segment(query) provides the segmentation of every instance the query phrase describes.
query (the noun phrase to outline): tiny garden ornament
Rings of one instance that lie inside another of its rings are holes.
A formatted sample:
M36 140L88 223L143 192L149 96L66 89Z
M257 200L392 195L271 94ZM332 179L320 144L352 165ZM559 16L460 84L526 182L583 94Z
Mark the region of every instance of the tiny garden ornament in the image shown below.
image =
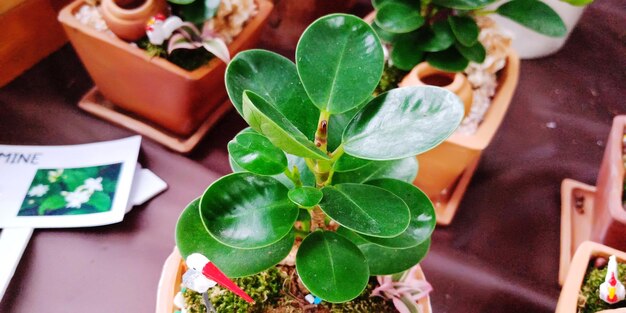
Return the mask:
M617 264L616 258L613 254L609 259L607 267L607 273L605 278L605 282L600 285L599 290L600 298L604 301L610 304L613 304L623 300L626 298L626 289L619 279L618 269Z
M146 33L151 43L155 45L162 45L165 40L169 39L174 31L183 25L183 20L176 16L171 16L167 18L162 14L158 14L150 19L146 26Z

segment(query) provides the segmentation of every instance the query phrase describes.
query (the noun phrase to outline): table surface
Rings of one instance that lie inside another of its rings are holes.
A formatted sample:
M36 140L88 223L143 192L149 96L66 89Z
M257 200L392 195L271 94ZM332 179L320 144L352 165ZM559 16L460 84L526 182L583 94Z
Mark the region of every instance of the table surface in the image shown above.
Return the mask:
M569 177L594 185L612 118L626 112L626 47L626 8L621 0L598 0L588 8L564 48L552 57L522 61L520 81L506 117L490 146L486 149L453 223L435 230L431 251L421 265L434 288L431 299L434 312L553 312L559 295L558 274L560 218L560 182ZM188 202L198 196L212 181L229 172L226 144L246 123L232 110L215 127L189 157L176 154L147 139L143 140L139 161L170 184L167 191L128 214L122 223L102 227L35 231L0 307L0 312L154 312L157 286L162 265L174 246L174 228L178 215ZM67 45L0 90L0 143L51 145L87 143L131 136L132 132L110 124L79 110L76 105L79 99L93 84L70 46ZM294 44L264 39L261 46L293 57ZM280 37L280 19L273 19L264 38ZM371 8L362 0L350 11L363 15ZM298 20L302 28L323 11L316 8L309 17Z

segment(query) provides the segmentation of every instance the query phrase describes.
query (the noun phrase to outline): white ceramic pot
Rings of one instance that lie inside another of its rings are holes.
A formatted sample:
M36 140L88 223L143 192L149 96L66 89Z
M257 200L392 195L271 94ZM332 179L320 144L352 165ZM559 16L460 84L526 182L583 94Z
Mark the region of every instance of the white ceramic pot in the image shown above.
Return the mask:
M564 44L580 18L586 6L575 6L559 0L541 0L557 12L564 22L568 31L564 37L551 37L540 34L529 29L505 17L494 14L488 16L492 18L502 27L510 31L514 35L512 45L522 59L527 59L538 58L550 55L557 52ZM493 10L506 1L501 1L489 7Z

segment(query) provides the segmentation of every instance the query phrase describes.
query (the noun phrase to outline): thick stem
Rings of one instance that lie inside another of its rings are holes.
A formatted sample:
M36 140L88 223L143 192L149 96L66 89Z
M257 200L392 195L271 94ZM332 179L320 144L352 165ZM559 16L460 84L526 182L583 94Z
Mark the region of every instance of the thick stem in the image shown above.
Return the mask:
M326 229L325 218L326 217L324 213L319 206L315 206L315 208L314 209L310 211L311 217L311 232L315 231L318 229Z
M331 116L329 112L323 110L320 113L317 130L315 134L315 144L318 148L324 152L327 152L328 127L329 117Z

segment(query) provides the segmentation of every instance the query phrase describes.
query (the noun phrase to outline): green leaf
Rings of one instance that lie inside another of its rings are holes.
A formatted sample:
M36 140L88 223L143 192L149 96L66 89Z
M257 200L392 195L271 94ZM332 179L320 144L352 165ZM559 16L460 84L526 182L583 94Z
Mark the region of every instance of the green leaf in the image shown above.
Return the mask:
M463 45L468 47L472 46L477 43L478 39L479 32L479 28L477 24L473 18L468 16L454 16L450 15L448 19L451 29L458 41Z
M541 1L533 0L513 0L502 5L496 9L496 13L506 17L524 26L542 34L553 37L562 37L567 33L567 29L564 23L557 13L549 6Z
M238 135L228 143L228 151L234 162L246 170L250 172L262 175L276 175L282 173L287 169L288 161L283 151L277 148L265 137L259 134L244 133Z
M324 196L319 204L322 210L331 218L341 225L354 231L377 237L396 237L407 229L410 219L410 213L408 207L401 199L390 192L378 187L366 185L350 183L345 183L332 186L323 187L322 191Z
M379 38L385 42L395 42L398 38L403 37L404 34L399 34L393 33L386 31L378 26L375 22L371 24L371 26L379 37Z
M432 3L445 7L450 8L464 10L472 10L484 7L490 4L495 2L497 0L433 0Z
M478 63L483 63L486 57L486 51L484 47L480 42L476 42L473 46L467 47L458 43L455 43L455 47L460 54L465 58L471 61Z
M235 248L246 249L260 248L276 243L290 232L298 216L298 208L287 198L288 189L276 179L266 176L260 176L245 172L226 175L210 185L203 195L200 202L200 210L203 223L210 234L221 243Z
M351 156L347 154L343 154L334 164L334 170L337 172L349 172L357 170L363 168L374 161L369 160L361 159Z
M94 192L87 203L88 204L92 206L99 212L105 212L109 211L112 207L112 200L108 194L103 192Z
M433 24L431 30L422 31L417 34L417 40L415 41L415 45L418 50L430 52L435 52L444 50L448 48L453 44L455 39L454 35L450 26L446 20L442 20Z
M459 72L464 70L469 64L469 60L459 53L455 47L451 47L444 51L433 53L427 54L426 61L432 66L443 71L452 72Z
M313 294L328 302L335 303L345 302L353 299L362 293L368 283L370 273L364 256L357 246L347 239L333 232L323 231L317 231L307 236L302 242L296 256L296 269L305 287Z
M589 4L593 2L595 0L560 0L562 1L570 4L574 6L584 6Z
M359 158L377 160L393 160L417 155L433 148L450 136L460 123L464 114L464 105L455 94L442 88L429 86L412 86L395 89L380 95L370 102L357 114L344 131L343 138L344 149L346 153Z
M420 1L416 0L372 0L372 4L375 9L377 10L383 5L389 3L400 3L408 6L412 8L413 9L419 9L420 7Z
M355 115L359 112L361 108L369 102L373 97L369 97L367 101L355 108L349 111L345 112L341 114L335 114L331 115L328 125L328 151L333 151L338 148L341 143L341 139L343 132L345 128Z
M376 180L368 181L367 184L379 187L391 192L395 195L402 199L409 208L411 216L409 227L401 235L391 238L382 238L360 235L366 240L386 247L397 248L408 248L413 247L427 240L431 235L434 230L436 223L436 219L434 207L432 203L426 194L412 184L393 179L378 179Z
M196 0L181 6L181 9L183 20L191 22L195 24L201 24L215 16L215 14L220 4L220 0Z
M317 20L306 29L299 40L296 51L296 65L302 82L309 97L319 109L335 114L345 112L359 105L370 96L375 89L382 75L384 59L382 47L379 40L374 31L368 24L356 16L341 14L331 14Z
M245 91L243 99L243 118L249 123L252 128L266 137L277 147L288 153L307 158L320 159L324 159L328 160L328 156L316 147L314 143L311 141L291 123L274 107L267 102L261 97L250 91Z
M237 111L242 115L243 95L244 90L250 90L263 98L274 107L310 140L313 140L319 117L319 111L308 97L298 75L295 64L286 58L270 51L260 50L247 50L237 54L228 65L225 76L225 81L228 94Z
M424 52L418 48L415 37L409 36L405 36L394 43L393 48L391 51L391 58L393 65L405 71L409 71L423 60L424 56Z
M315 206L319 203L323 196L321 191L313 187L303 186L290 190L288 194L289 199L294 203L302 207L307 207L307 208Z
M370 271L370 275L390 275L404 271L412 267L420 262L424 258L428 251L430 246L431 240L429 239L414 247L402 249L388 248L366 241L357 234L341 226L336 232L347 238L359 247L365 256Z
M174 4L185 5L193 3L193 2L197 0L166 0L169 2Z
M388 2L379 7L375 19L376 24L386 31L394 33L406 33L417 29L424 24L424 19L420 14L420 10L415 10L404 4L396 2Z
M382 161L372 161L367 165L350 171L340 172L335 172L332 181L333 184L348 183L364 183L367 181L380 178L392 178L411 183L415 180L418 170L418 163L416 157L408 157L403 159Z
M46 197L42 202L38 209L38 214L40 215L44 215L46 211L50 211L55 210L66 207L66 202L63 196L57 194L49 197Z
M90 177L86 172L79 168L75 169L65 169L61 177L61 178L66 185L68 191L74 191L78 187L84 184L84 181Z
M199 211L199 206L200 200L196 199L189 204L179 217L176 227L176 244L181 254L184 258L194 253L199 253L204 255L208 258L229 277L240 277L252 275L265 270L275 265L287 256L291 250L295 240L295 233L293 230L287 235L277 242L269 246L257 249L238 249L221 244L207 232L202 222Z

